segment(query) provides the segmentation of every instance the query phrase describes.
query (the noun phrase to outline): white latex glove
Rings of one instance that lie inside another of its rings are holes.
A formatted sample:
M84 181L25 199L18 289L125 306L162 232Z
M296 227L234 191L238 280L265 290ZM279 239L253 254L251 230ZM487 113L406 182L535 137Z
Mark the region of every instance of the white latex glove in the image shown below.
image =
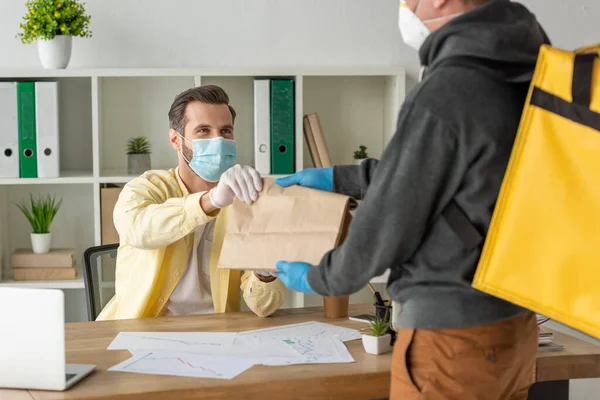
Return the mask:
M236 165L223 173L217 186L210 190L209 195L210 200L213 206L217 208L223 208L231 205L236 197L248 204L252 204L257 198L259 193L262 189L263 184L262 179L258 171L249 166L244 166Z

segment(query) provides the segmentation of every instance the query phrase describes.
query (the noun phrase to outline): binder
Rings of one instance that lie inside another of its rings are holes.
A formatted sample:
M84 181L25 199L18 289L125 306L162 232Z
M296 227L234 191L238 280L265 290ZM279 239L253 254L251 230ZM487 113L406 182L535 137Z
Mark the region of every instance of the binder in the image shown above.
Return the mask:
M270 86L271 90L271 173L279 175L291 174L295 172L295 117L294 84L293 80L289 79L273 79Z
M18 116L19 148L20 178L37 178L37 172L36 145L35 118L35 89L34 82L17 82Z
M266 175L271 174L270 130L270 79L258 79L254 81L254 123L255 169L262 175Z
M58 90L58 86L57 82L35 82L35 111L36 121L37 169L39 178L50 178L59 177L59 149Z
M19 178L19 143L17 93L17 86L16 82L0 82L0 178Z

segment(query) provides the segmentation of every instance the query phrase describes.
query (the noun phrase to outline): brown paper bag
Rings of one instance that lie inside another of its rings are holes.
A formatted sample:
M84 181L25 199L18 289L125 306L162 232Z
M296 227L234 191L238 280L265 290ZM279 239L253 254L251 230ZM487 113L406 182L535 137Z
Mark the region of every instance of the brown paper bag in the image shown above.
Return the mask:
M343 241L350 219L349 210L357 204L351 197L298 186L283 188L275 184L273 178L265 178L263 188L256 202L250 206L235 198L227 227L219 261L219 268L250 270L276 270L276 262L280 260L287 261L301 261L315 265L319 263L326 252L336 247Z

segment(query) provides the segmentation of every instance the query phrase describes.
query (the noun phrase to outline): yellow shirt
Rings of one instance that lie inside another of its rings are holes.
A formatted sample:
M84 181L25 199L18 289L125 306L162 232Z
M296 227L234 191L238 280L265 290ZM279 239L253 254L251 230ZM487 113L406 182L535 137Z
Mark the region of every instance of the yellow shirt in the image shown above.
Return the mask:
M115 295L100 313L97 320L127 319L162 316L166 311L165 305L184 273L193 244L196 229L216 217L210 260L210 284L215 312L239 311L241 305L240 290L249 309L259 316L268 316L277 310L285 300L285 287L278 279L268 283L262 282L250 271L246 272L217 268L229 212L229 207L206 215L199 204L200 198L205 192L190 194L180 178L176 168L166 171L155 170L149 171L125 185L115 206L113 217L116 229L120 237L115 278Z

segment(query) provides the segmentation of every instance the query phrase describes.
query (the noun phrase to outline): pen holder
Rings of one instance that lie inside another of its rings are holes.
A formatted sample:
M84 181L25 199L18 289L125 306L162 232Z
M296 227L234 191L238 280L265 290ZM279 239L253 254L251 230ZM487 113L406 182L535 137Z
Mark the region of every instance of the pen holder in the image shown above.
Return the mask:
M377 317L387 322L391 323L392 315L392 306L387 299L385 300L383 305L375 303L375 312ZM391 345L393 346L395 342L396 336L396 332L390 325L389 332L391 336Z
M349 296L340 297L336 297L324 296L324 314L326 318L345 318L349 316L348 307L349 309Z
M384 305L378 304L374 304L375 308L375 312L377 317L388 322L389 322L392 315L392 306L388 305L388 301L386 300ZM387 311L387 315L386 317L386 313Z

